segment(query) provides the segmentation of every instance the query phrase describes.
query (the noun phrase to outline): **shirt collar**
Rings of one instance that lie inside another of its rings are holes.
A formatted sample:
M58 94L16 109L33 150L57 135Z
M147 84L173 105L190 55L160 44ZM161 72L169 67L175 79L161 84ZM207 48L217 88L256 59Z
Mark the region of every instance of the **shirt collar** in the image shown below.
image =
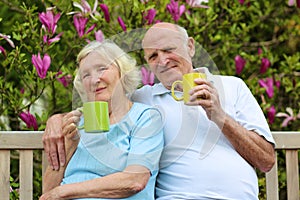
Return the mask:
M171 91L164 87L162 83L157 83L151 87L153 87L153 95L161 95L171 93Z

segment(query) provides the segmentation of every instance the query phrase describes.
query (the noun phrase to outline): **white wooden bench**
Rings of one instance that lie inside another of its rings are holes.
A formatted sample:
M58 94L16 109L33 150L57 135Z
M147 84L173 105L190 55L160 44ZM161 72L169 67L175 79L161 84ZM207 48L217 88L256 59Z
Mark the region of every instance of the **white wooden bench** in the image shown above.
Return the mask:
M29 200L33 199L33 151L38 150L43 151L42 138L42 132L34 131L0 131L0 200L9 200L10 184L10 154L12 150L18 150L20 156L19 161L19 165L20 189L19 187L20 200ZM287 194L287 200L299 200L299 161L298 154L300 147L300 132L273 132L273 135L276 142L276 150L285 150L286 160ZM278 181L278 168L277 161L272 170L266 174L266 190L267 200L279 200ZM43 172L45 169L47 164L47 160L43 152L43 161L42 160Z

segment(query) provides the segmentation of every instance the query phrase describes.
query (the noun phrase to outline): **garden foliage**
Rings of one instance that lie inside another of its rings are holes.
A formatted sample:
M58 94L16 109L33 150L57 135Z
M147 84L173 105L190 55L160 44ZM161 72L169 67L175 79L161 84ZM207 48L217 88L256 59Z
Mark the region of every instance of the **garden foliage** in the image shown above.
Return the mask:
M104 0L72 1L42 0L38 1L0 0L0 130L44 130L47 118L55 113L70 111L72 107L73 88L72 83L76 68L76 55L87 42L96 39L100 41L104 38L112 38L122 40L122 34L141 28L148 28L151 24L161 21L176 23L186 28L189 34L207 51L217 67L220 74L233 75L242 78L250 88L260 105L269 123L271 130L300 131L300 7L300 2L291 0L256 1L252 0L213 0L207 1L177 0ZM145 63L141 49L137 47L133 54L141 67ZM152 84L152 80L147 80L152 75L143 68L143 84ZM137 41L141 40L140 35L136 35ZM131 44L138 44L138 42L131 41Z

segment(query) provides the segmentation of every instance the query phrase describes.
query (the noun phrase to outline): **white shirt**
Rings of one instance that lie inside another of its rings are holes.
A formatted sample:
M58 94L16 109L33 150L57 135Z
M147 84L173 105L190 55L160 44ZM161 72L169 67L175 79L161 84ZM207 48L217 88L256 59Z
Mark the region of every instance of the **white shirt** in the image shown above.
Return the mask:
M205 199L258 200L258 182L256 173L254 168L236 152L231 144L216 125L208 119L205 112L201 106L187 106L181 101L178 102L173 99L169 90L159 83L151 87L145 86L135 92L132 98L135 101L141 102L159 107L164 115L164 128L165 146L160 163L160 171L157 179L156 192L156 200L191 199L195 199L200 200ZM271 133L265 118L261 109L251 92L246 85L241 79L234 77L213 75L206 71L208 80L212 81L218 90L222 106L226 113L248 130L253 130L270 142L274 143Z

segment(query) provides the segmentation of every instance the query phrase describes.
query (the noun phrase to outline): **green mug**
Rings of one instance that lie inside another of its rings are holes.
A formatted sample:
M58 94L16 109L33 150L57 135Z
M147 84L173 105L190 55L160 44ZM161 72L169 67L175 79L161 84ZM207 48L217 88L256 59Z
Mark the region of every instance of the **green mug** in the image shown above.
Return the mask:
M173 98L177 101L185 100L184 101L184 103L186 103L188 102L190 97L189 92L189 91L198 84L194 83L194 80L198 78L207 79L206 74L197 72L193 72L195 73L188 73L183 75L183 79L182 80L178 80L174 82L173 83L171 89L171 94ZM175 91L174 91L177 84L182 84L183 90L183 95L179 97L175 95Z
M108 103L104 101L95 101L93 102L86 102L83 104L82 113L83 111L84 122L83 126L78 127L78 129L85 129L85 132L90 133L96 133L109 131L109 125L110 127L109 118Z

